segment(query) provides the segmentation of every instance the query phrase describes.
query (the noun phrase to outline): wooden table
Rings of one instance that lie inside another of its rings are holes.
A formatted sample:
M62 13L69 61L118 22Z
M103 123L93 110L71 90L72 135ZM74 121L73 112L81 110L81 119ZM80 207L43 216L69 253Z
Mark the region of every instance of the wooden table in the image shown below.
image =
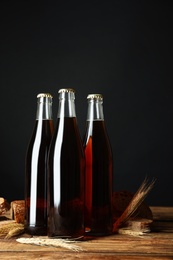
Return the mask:
M22 260L33 259L38 260L67 259L100 259L137 260L141 260L145 259L148 260L169 259L173 259L173 207L151 207L154 217L154 223L152 232L145 236L137 237L126 235L122 235L118 234L105 237L97 238L87 241L76 243L82 247L83 251L79 252L72 251L68 249L51 247L42 247L33 245L21 244L17 242L15 238L7 240L2 238L0 240L0 259L4 260L8 259L9 260L17 259Z

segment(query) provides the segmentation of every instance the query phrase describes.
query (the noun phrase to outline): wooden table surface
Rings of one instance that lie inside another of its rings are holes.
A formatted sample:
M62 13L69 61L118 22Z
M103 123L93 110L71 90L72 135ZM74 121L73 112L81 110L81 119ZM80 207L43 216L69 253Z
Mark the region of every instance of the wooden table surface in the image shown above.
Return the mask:
M17 259L22 260L33 259L37 260L60 259L101 259L136 260L140 260L147 259L145 260L166 259L173 259L173 207L150 207L153 213L154 219L153 228L152 232L144 236L137 237L126 235L117 234L105 237L96 238L92 240L87 241L77 242L77 244L84 250L79 252L72 251L68 249L51 247L42 247L40 246L23 244L16 242L16 238L8 239L0 238L0 259L4 260L8 259L9 260Z

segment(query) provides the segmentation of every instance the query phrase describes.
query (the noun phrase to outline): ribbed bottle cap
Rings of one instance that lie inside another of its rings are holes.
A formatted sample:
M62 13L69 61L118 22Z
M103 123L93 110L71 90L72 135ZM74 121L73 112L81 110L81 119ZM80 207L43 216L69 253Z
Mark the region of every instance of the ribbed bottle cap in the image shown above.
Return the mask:
M102 94L89 94L87 97L87 99L96 99L103 100L103 98Z
M71 92L75 93L75 90L71 88L64 88L62 89L61 89L57 92L60 93L67 93Z
M37 95L37 98L45 97L52 98L54 97L49 93L41 93Z

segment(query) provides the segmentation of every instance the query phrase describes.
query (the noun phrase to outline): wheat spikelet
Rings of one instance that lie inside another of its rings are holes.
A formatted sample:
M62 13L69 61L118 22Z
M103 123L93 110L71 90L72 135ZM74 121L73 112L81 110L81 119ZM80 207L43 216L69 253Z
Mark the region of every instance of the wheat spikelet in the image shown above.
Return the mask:
M48 238L32 237L34 238L18 238L16 241L20 243L29 244L37 245L42 246L60 247L61 247L75 251L80 251L84 250L82 248L78 246L73 244L75 241L64 239L59 239L61 238L56 239Z
M8 221L1 222L0 229L0 236L2 236L6 235L12 230L19 228L23 228L23 224L19 224L14 221L10 221L12 220Z
M117 232L117 231L121 225L127 221L137 209L141 204L144 200L150 191L153 187L155 182L155 180L153 180L149 183L146 177L145 179L137 191L134 195L131 201L125 210L122 214L116 221L113 226L113 232Z
M10 229L8 233L5 237L7 239L8 239L21 234L24 233L24 226L23 225L19 225L15 227L14 227L11 229Z

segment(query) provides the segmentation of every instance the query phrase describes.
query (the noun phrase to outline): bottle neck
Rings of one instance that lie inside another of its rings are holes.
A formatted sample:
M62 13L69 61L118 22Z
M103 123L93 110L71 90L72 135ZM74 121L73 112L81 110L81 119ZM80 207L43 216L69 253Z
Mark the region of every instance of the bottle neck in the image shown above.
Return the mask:
M103 106L103 101L98 99L89 99L88 102L88 108L87 117L87 121L95 121L99 120L100 121L104 121Z
M58 113L57 117L59 118L64 117L76 117L75 106L75 96L74 92L70 91L66 92L60 92L59 95L59 104Z
M53 119L52 112L52 98L48 97L42 97L38 98L37 106L36 119L37 120L51 120Z

